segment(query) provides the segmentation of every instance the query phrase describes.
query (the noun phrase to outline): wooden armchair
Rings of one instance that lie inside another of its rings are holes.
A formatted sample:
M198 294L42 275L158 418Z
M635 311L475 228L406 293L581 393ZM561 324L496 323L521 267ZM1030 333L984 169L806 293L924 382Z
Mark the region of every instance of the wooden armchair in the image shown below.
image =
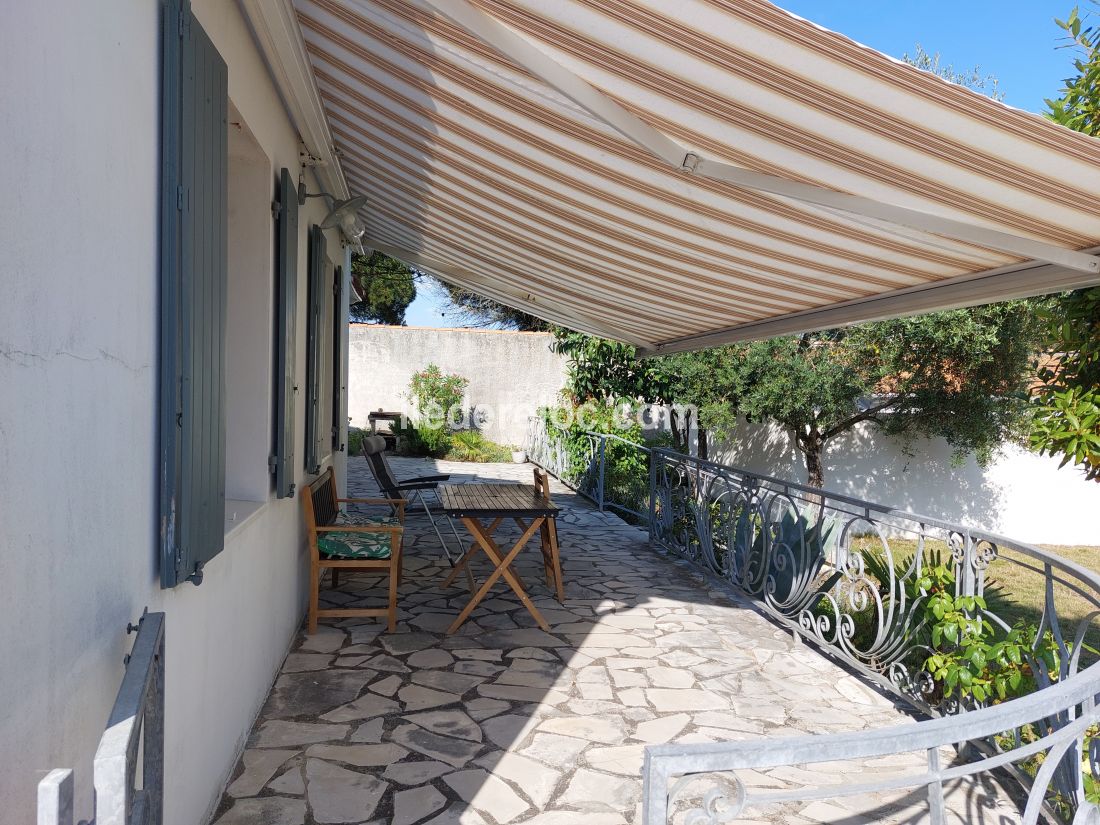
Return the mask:
M308 633L315 633L319 618L340 618L386 616L390 633L396 629L397 589L401 579L402 543L405 502L388 499L338 498L333 470L329 468L308 486L302 498L310 553L310 596L308 618ZM324 569L331 570L333 587L338 586L340 570L377 570L387 572L389 577L389 603L386 609L319 608L320 578ZM343 503L381 505L395 513L344 521L338 506Z

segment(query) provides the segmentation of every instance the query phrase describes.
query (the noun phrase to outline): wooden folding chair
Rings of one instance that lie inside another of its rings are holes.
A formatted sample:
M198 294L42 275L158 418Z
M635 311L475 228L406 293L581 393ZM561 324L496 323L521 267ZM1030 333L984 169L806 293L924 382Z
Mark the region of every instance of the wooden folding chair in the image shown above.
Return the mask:
M385 499L337 498L334 471L330 468L309 485L302 499L310 551L310 594L308 618L308 633L315 633L319 618L341 618L383 616L387 618L389 632L395 631L397 612L397 589L401 580L402 545L405 502ZM320 577L325 569L331 570L333 587L338 586L340 570L376 570L385 572L389 578L389 599L387 608L319 608ZM395 515L369 516L358 522L340 523L341 515L338 506L343 503L381 505L394 508Z

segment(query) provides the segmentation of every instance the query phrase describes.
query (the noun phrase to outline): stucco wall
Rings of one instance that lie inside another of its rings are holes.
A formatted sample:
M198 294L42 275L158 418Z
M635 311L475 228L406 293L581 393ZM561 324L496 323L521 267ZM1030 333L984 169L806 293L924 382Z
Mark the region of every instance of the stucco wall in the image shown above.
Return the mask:
M368 427L368 414L377 409L414 413L414 406L406 395L412 374L434 362L446 373L456 373L470 380L465 403L493 412L493 418L481 427L487 438L502 444L523 444L529 415L540 406L556 403L565 380L564 360L550 350L551 334L506 331L378 326L356 324L349 329L349 413L353 427Z
M112 0L91 4L52 1L6 4L0 35L0 153L7 161L6 181L16 198L0 222L0 467L0 797L0 821L34 822L36 782L52 767L76 768L79 818L91 816L91 760L123 673L123 656L132 642L124 628L146 607L167 612L166 824L195 825L205 820L298 626L304 602L305 558L298 499L276 501L255 472L236 476L253 505L229 504L226 511L239 514L224 551L206 567L204 583L162 592L157 577L156 477L159 4L154 0ZM269 251L271 185L280 166L298 174L298 139L234 2L194 0L196 13L229 65L230 97L266 159L268 184L254 206L265 219L253 228ZM265 373L262 381L237 387L230 403L247 405L261 439L270 431L271 269L265 262L266 277L253 280L254 336L229 340ZM322 218L323 201L310 200L300 218L299 307L306 306L306 227ZM296 457L302 483L304 393L298 393ZM253 445L229 454L237 461L266 461L266 451ZM298 375L305 380L305 314L298 324ZM343 263L339 241L329 238L330 256Z

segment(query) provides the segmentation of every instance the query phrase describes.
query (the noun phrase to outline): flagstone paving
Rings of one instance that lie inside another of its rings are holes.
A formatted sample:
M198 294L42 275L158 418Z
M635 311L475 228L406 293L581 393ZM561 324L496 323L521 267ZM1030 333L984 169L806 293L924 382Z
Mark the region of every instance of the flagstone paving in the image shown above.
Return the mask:
M312 825L317 822L410 825L624 825L641 822L641 771L644 746L670 742L713 742L876 728L910 721L903 711L855 677L696 576L689 568L650 549L643 531L595 508L555 482L554 500L564 508L558 522L566 584L565 604L556 603L545 584L538 552L523 553L519 569L552 632L543 632L503 582L485 599L455 636L443 632L470 596L462 580L446 592L440 585L449 567L424 516L409 516L398 631L387 635L378 619L323 623L317 634L300 636L270 693L215 817L216 825ZM762 822L918 822L927 815L919 793L792 805L760 814ZM866 765L847 763L739 774L748 787L775 788L857 781L921 764L922 756L900 756ZM399 476L452 471L455 480L530 480L531 465L475 465L393 459ZM952 793L953 821L1015 822L1015 812L995 790L973 784ZM385 601L375 579L344 574L339 589L322 591L329 603L380 607ZM377 495L362 461L350 461L349 496ZM488 562L474 566L483 576Z

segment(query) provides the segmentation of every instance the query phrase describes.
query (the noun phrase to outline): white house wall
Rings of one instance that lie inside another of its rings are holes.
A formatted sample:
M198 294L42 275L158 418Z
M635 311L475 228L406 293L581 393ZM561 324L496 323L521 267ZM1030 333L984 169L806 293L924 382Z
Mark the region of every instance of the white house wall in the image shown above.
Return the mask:
M34 821L35 785L51 767L76 768L79 817L91 817L91 760L123 673L123 657L132 642L124 628L146 607L167 612L165 818L167 825L195 825L207 818L298 625L304 602L305 557L297 498L277 502L252 471L238 494L261 501L226 505L238 517L222 553L206 566L204 584L161 591L157 571L157 340L159 5L155 0L107 0L93 4L49 1L6 4L0 29L0 147L9 197L0 228L0 467L0 764L0 821L21 823ZM200 0L194 10L229 65L229 95L269 163L269 183L283 165L298 173L298 141L234 2ZM254 329L264 340L230 334L230 346L260 346L250 362L268 365L268 374L231 394L234 416L242 400L255 410L257 427L270 430L271 294L256 294ZM298 377L305 381L306 230L323 216L325 204L317 198L303 207L300 222ZM304 393L297 394L296 463L302 485ZM254 204L270 227L270 189ZM328 238L332 262L343 264L339 238ZM233 457L263 452L254 445Z

